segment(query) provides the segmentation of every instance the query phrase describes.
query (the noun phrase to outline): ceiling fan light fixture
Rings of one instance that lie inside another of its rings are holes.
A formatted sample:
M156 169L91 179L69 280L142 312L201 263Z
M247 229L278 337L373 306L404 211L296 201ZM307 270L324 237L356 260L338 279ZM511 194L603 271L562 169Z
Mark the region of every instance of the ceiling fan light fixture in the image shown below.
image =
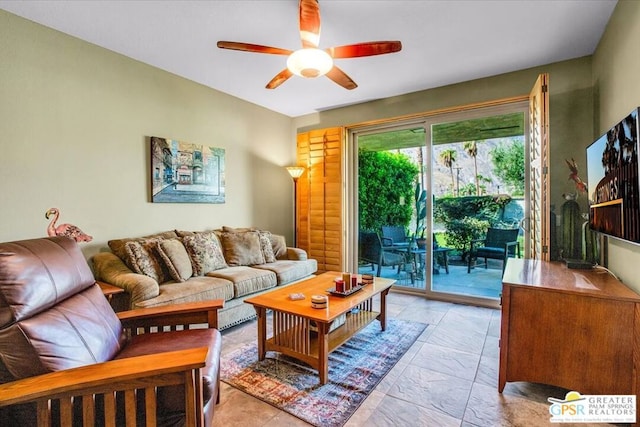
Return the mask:
M313 78L324 75L332 69L333 65L333 60L329 54L323 50L314 48L303 48L292 53L287 60L287 68L294 74L302 77Z

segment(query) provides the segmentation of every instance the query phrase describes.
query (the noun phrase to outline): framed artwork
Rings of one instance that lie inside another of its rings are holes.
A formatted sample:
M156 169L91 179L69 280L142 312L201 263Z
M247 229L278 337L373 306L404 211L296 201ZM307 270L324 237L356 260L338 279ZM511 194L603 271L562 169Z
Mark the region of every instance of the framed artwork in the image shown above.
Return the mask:
M225 149L157 137L151 137L151 167L152 203L225 203Z

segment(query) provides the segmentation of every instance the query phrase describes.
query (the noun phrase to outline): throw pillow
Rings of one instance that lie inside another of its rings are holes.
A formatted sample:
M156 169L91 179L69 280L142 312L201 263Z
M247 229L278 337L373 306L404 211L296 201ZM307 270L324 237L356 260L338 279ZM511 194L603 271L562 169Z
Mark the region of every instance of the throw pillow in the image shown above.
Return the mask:
M125 246L127 242L134 241L143 242L149 239L164 239L175 238L178 236L172 231L168 231L150 235L141 237L133 238L113 239L108 241L108 245L112 252L124 261L126 262L126 259L128 255L126 251Z
M190 236L197 234L197 232L181 230L175 230L176 235L181 238L183 237Z
M272 250L276 259L287 259L287 249L286 240L284 236L271 234L270 238L272 246Z
M269 231L258 231L259 235L260 243L262 252L264 257L265 263L271 263L276 262L276 258L273 249L270 238L271 234Z
M231 227L227 226L222 226L222 232L233 233L237 233L258 232L260 240L261 248L266 263L276 262L276 256L273 249L271 241L271 232L264 230L260 230L254 227L236 228ZM285 255L286 253L286 246L285 248Z
M240 233L252 231L258 231L256 228L252 227L235 228L227 226L223 226L222 229L223 232L236 233Z
M227 267L218 238L214 232L197 233L191 236L184 236L183 243L191 260L193 268L193 274L196 276L202 276L207 273L218 269Z
M169 273L174 280L181 282L185 281L193 275L193 270L190 258L182 242L178 239L171 239L167 240L162 240L157 243L157 250L167 268Z
M130 241L126 243L124 247L126 255L125 262L134 272L151 277L159 283L163 283L169 280L170 276L156 248L158 243L164 239L150 239L142 241Z
M240 233L232 232L221 232L222 242L225 258L227 262L230 266L246 266L251 265L264 264L265 261L261 246L259 233L255 232L244 232Z

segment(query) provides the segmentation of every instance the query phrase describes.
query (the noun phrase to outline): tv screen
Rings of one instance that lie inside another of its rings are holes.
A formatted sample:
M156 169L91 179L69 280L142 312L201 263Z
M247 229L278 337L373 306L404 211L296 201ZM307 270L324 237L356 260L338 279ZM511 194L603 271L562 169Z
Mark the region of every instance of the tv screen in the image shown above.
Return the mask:
M639 171L638 158L638 108L628 115L593 143L587 149L587 177L589 197L589 224L591 229L617 238L636 243L640 243Z

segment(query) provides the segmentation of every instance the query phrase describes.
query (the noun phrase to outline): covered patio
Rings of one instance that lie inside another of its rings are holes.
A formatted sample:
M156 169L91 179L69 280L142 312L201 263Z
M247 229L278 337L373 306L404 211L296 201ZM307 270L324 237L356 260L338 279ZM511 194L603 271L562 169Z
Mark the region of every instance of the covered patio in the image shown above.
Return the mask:
M499 299L502 289L502 262L494 260L488 260L488 268L484 269L484 265L479 265L472 269L470 273L467 273L467 264L454 258L449 260L449 271L448 275L443 267L435 267L432 277L432 291L478 297ZM380 277L396 279L396 286L425 290L425 282L424 275L417 274L412 282L411 274L401 267L399 274L397 266L386 266L381 268ZM377 264L373 271L370 265L361 265L358 273L376 274Z

